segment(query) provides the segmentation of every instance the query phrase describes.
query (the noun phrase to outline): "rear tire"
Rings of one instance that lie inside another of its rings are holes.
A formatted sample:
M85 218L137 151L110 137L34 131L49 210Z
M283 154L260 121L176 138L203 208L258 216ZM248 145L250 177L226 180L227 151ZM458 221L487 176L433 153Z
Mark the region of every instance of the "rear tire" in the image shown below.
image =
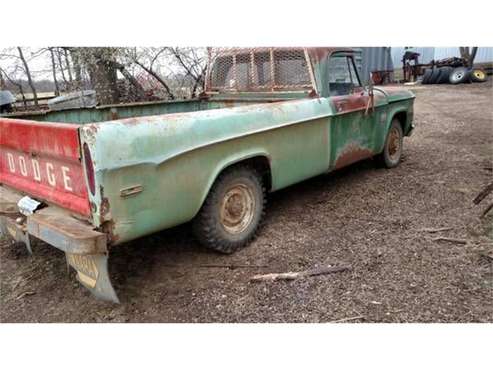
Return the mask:
M198 241L206 247L221 253L230 254L244 247L255 237L264 214L266 195L266 191L260 175L255 169L248 166L237 166L226 170L215 181L201 209L193 222L193 231Z
M403 131L399 120L394 118L388 131L384 146L383 152L376 156L377 161L382 167L391 168L397 167L400 163L402 157L403 145Z
M453 68L448 66L443 66L445 67L440 67L440 73L438 78L437 81L438 84L448 84L449 82L450 73L452 72Z
M423 76L422 83L423 84L429 84L429 80L432 74L432 69L426 69Z
M439 75L440 73L440 69L435 67L433 70L428 82L428 83L433 84L439 83L438 82Z

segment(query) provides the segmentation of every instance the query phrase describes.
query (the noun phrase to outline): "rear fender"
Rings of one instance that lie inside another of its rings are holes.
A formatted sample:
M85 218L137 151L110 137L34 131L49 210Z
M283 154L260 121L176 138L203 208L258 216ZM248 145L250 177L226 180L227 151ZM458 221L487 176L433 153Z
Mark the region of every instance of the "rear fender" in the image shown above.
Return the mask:
M261 148L252 148L251 150L247 150L240 152L231 154L216 164L215 168L211 173L201 195L201 199L200 206L196 209L195 216L202 206L215 181L222 172L229 167L240 163L252 158L258 157L262 157L267 158L269 163L269 167L272 169L271 157L265 149Z

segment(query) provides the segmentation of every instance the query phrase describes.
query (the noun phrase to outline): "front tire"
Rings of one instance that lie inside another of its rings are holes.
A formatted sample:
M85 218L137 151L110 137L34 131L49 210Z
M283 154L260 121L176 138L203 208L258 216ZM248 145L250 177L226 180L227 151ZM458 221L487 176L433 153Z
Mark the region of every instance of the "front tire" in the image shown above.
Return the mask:
M201 209L193 222L193 230L198 241L206 247L221 253L230 254L244 247L255 237L264 214L266 194L261 175L254 169L248 166L238 166L226 170L215 181Z
M397 119L393 119L386 138L383 152L379 154L376 158L379 164L387 168L392 168L397 167L400 163L402 157L403 145L403 131L400 123Z

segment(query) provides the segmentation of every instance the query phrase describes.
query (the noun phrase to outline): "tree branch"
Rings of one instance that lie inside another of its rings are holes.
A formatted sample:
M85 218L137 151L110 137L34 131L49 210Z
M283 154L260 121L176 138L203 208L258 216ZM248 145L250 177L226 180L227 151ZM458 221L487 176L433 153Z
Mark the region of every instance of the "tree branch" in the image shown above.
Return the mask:
M175 98L174 94L171 91L169 87L165 81L153 70L152 69L147 67L135 58L134 63L136 64L148 73L158 81L165 89L170 98L170 99L174 100Z

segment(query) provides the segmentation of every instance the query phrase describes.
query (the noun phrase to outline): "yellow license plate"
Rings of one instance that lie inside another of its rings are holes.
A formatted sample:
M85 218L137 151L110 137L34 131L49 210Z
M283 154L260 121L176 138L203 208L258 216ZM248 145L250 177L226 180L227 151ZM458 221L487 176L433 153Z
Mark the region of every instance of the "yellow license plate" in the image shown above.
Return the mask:
M17 228L14 226L8 225L7 223L6 228L7 226L7 230L13 238L16 238L17 232Z
M82 255L67 253L67 260L70 265L77 270L79 279L81 282L87 285L92 288L96 285L97 280L99 273L97 266L92 256Z

